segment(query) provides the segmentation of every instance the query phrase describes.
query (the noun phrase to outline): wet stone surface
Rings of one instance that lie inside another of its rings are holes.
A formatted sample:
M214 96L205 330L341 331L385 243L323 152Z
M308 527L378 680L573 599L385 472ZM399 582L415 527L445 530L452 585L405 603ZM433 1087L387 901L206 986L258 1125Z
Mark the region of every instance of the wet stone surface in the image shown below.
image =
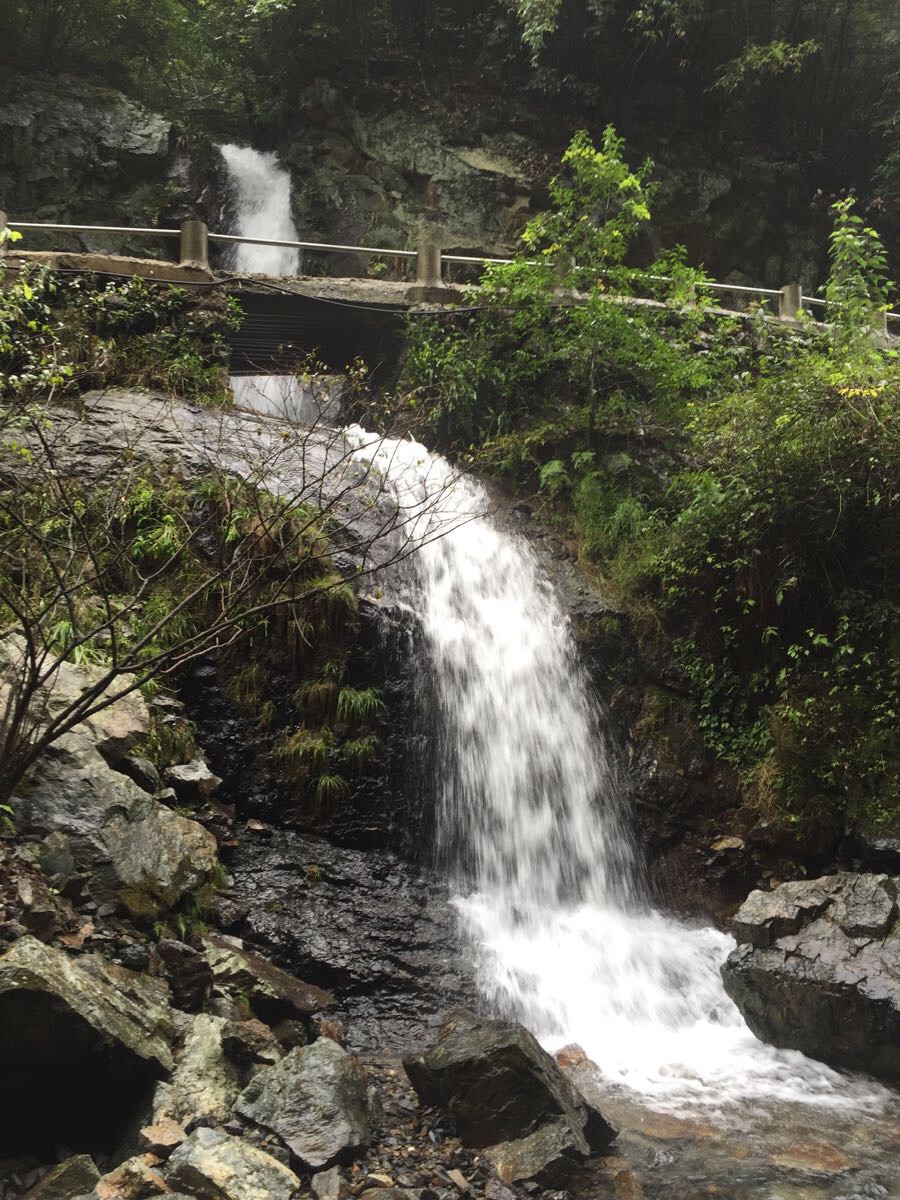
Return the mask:
M249 914L234 932L261 948L278 964L303 979L312 979L335 994L339 1006L327 1015L346 1026L346 1046L353 1051L405 1053L431 1045L443 1011L457 1003L473 1003L475 988L458 943L455 914L445 887L388 851L344 849L299 833L280 831L270 836L244 832L229 864L235 880L234 897L248 906Z

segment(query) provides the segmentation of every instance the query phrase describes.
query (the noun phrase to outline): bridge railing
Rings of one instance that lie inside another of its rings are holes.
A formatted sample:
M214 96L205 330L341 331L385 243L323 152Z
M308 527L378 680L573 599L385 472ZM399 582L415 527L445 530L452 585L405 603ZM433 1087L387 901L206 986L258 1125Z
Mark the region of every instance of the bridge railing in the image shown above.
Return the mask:
M204 222L194 219L184 220L179 228L150 228L7 220L6 214L0 211L0 228L6 226L17 231L35 231L101 234L178 239L180 266L209 271L209 243L256 245L278 247L324 253L357 254L416 262L416 285L428 292L444 287L443 268L445 263L474 266L512 263L513 259L498 257L444 254L437 242L424 240L416 250L278 239L256 238L210 231ZM778 316L784 320L794 320L802 307L827 307L828 302L823 298L805 295L798 283L790 283L777 289L716 282L703 282L702 290L714 293L777 302ZM884 331L888 333L889 323L900 323L900 313L888 312L884 314ZM669 282L665 277L652 277L659 282Z

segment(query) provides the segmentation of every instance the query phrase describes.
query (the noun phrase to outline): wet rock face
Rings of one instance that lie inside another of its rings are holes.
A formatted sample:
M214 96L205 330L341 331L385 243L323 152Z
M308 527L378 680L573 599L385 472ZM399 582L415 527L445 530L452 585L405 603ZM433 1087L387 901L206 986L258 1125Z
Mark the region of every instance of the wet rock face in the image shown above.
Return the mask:
M616 1137L616 1129L581 1097L553 1060L523 1026L478 1016L464 1008L449 1012L440 1030L436 1047L423 1057L408 1057L403 1063L421 1102L450 1110L464 1144L484 1149L504 1184L532 1178L552 1184L565 1178L568 1169L594 1151L606 1150Z
M794 1048L836 1066L864 1071L891 1080L900 1080L900 925L897 877L845 873L816 880L784 884L771 893L753 892L734 918L734 932L740 944L721 968L725 987L755 1035L778 1046Z
M339 1003L333 1015L348 1025L348 1048L358 1051L389 1050L404 1052L429 1044L434 1016L450 1002L467 1002L474 992L473 983L457 953L455 916L444 886L426 872L420 872L398 856L382 851L364 852L336 847L322 840L284 830L271 839L246 832L231 862L235 897L248 903L249 913L239 931L264 947L279 965L302 978L313 978L333 991Z
M44 1141L110 1149L137 1105L147 1098L152 1082L173 1066L171 1045L174 1034L163 989L151 979L112 965L97 956L84 956L77 961L31 937L22 937L0 961L0 1121L0 1151L18 1151L34 1143L39 1149Z
M95 224L147 224L169 200L166 184L175 137L171 122L115 91L67 76L8 75L0 88L0 190L10 213L24 220L82 220ZM146 249L143 243L126 246L125 253ZM40 248L33 235L29 235L29 248ZM54 249L61 246L60 234L55 235ZM90 248L90 234L84 244Z

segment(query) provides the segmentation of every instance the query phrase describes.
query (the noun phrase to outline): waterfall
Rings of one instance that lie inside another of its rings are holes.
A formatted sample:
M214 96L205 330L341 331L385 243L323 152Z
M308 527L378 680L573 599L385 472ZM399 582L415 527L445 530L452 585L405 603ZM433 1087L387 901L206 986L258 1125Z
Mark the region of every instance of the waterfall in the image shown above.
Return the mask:
M455 881L464 934L475 953L482 988L496 1010L525 1023L551 1050L576 1041L598 1065L608 1085L627 1087L672 1112L699 1105L714 1111L753 1100L807 1102L829 1106L878 1104L883 1093L874 1083L847 1077L799 1054L764 1045L751 1034L723 987L718 969L734 942L714 929L684 925L652 910L642 896L621 803L613 750L603 736L604 716L580 667L569 622L528 544L489 514L488 495L472 478L454 476L448 463L414 442L379 439L357 427L347 432L362 457L373 459L406 512L417 502L423 507L412 579L398 585L420 617L428 652L421 666L438 707L437 864Z
M289 174L279 165L275 154L226 143L219 148L226 166L230 186L231 228L239 236L290 241L299 239L291 210L291 183ZM246 375L231 378L236 404L240 407L291 420L310 420L315 415L310 403L309 389L295 376ZM282 276L296 276L300 269L301 259L299 250L286 247L238 244L233 247L228 259L229 268L238 272Z
M879 1106L885 1093L871 1082L840 1074L799 1054L763 1045L751 1034L722 985L719 969L734 941L712 928L684 925L652 909L642 895L616 771L616 753L604 734L605 719L581 667L567 618L529 546L494 518L485 489L413 440L385 439L354 425L343 432L353 454L375 466L403 516L405 532L420 546L391 585L420 618L428 654L419 665L437 707L437 865L455 882L463 932L477 960L481 986L496 1009L525 1023L551 1050L576 1041L597 1064L607 1085L628 1088L663 1109L733 1110L749 1101L790 1101L832 1106ZM239 228L265 234L292 228L287 178L270 155L226 146L222 149L236 183ZM265 377L235 381L247 408L301 417L296 379ZM265 247L245 247L242 270L278 270Z
M275 154L226 143L219 148L225 162L234 198L235 215L234 231L238 236L289 241L299 240L291 211L291 183L289 174L279 165ZM299 249L287 247L237 244L229 264L235 271L280 276L296 276L300 269Z

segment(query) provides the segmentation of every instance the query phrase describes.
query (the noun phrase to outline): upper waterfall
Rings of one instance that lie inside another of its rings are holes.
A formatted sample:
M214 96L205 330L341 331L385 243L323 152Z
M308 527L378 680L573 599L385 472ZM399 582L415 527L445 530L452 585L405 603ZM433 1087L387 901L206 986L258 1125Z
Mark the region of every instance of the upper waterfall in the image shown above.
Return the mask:
M219 146L235 193L234 231L240 236L288 241L299 240L291 212L291 183L289 173L279 164L275 154L232 144ZM300 253L297 248L238 244L234 249L231 260L232 268L241 272L288 276L297 275L300 269Z

